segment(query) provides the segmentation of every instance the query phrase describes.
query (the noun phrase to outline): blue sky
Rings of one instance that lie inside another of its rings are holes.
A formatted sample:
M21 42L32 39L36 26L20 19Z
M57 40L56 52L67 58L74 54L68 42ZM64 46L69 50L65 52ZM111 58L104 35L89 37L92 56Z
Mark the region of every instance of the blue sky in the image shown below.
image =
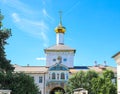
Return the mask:
M7 56L8 59L12 60L11 64L25 65L29 64L33 66L44 65L45 65L45 58L44 49L55 44L56 44L56 35L54 31L54 28L58 25L59 21L59 16L58 11L63 11L62 20L63 25L66 27L65 40L65 44L70 46L71 47L76 49L76 53L74 63L74 65L84 66L88 65L89 66L94 65L94 61L97 61L99 65L100 64L105 64L102 62L106 61L108 65L112 66L116 66L115 61L110 57L112 56L119 51L120 51L120 19L120 1L118 0L0 0L0 8L2 12L2 13L5 17L3 21L4 27L11 28L12 30L12 36L8 41L9 45L6 46L6 50Z

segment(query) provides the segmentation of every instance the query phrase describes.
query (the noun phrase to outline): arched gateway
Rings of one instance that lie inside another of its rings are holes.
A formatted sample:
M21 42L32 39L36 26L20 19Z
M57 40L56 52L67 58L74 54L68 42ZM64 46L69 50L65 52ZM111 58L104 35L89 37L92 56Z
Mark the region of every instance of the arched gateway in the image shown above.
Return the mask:
M63 94L65 93L64 89L60 87L56 87L52 89L49 94L56 94L54 93L58 91L63 92Z

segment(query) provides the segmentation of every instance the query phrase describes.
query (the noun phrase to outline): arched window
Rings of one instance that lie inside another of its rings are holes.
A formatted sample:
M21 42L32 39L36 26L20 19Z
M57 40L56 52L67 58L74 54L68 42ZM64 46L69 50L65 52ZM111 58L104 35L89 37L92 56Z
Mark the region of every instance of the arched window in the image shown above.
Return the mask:
M62 57L60 56L58 56L57 61L58 59L57 63L62 63Z
M59 74L57 74L57 79L59 79Z
M52 73L52 79L53 79L57 78L55 77L55 73Z
M66 79L68 79L68 74L66 74Z
M51 76L49 73L49 79L51 79L50 75Z
M42 79L43 79L41 75L39 78L39 83L42 83Z
M37 94L42 94L41 91Z
M63 73L61 73L61 79L65 79L65 74Z

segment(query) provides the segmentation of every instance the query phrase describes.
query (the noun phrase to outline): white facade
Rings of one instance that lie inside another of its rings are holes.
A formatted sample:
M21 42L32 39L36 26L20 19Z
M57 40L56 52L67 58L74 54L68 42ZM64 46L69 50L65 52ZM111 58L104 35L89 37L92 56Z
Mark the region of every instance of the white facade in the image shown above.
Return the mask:
M118 93L116 94L120 94L120 65L117 65L117 85Z
M75 53L75 49L72 48L68 46L64 45L64 41L65 27L63 27L61 21L59 25L55 30L56 34L56 45L53 46L46 49L45 48L46 60L46 66L49 67L57 63L60 63L70 68L73 68L74 57ZM60 60L60 62L58 58L62 59Z
M88 91L83 88L76 88L78 89L74 89L74 94L88 94Z
M120 94L120 52L118 52L118 53L113 56L113 57L115 60L117 64L117 94Z
M0 90L0 94L11 94L11 90Z
M37 85L39 89L39 92L41 92L41 94L45 94L45 83L47 79L45 79L47 75L48 74L40 73L42 74L37 74L33 73L35 74L29 74L32 78L33 76L34 81Z
M74 52L73 51L65 52L67 51L63 52L46 52L46 66L48 67L53 65L57 63L58 63L58 59L57 61L58 57L61 57L62 61L61 59L61 63L68 67L72 68L73 67L74 57Z
M57 63L53 65L48 68L49 67L41 66L24 66L14 65L15 69L15 72L23 72L31 76L32 78L33 76L34 81L38 87L39 89L39 94L52 94L54 93L50 93L54 91L55 88L56 90L59 89L64 91L64 89L63 89L65 85L68 80L70 73L69 68L66 66L60 63Z
M76 50L68 46L64 45L64 39L65 27L62 26L61 21L60 24L55 30L56 32L56 45L55 45L51 47L47 48L44 50L46 55L46 66L24 66L24 67L16 65L14 66L15 68L15 72L23 72L29 75L33 78L39 89L39 94L55 94L53 93L57 90L59 90L65 93L64 88L71 74L73 74L81 70L86 71L90 69L100 72L104 71L102 69L102 68L96 66L90 67L84 66L82 67L78 66L74 67L74 60L75 52ZM116 57L116 61L118 64L117 68L118 74L118 94L120 94L120 56L118 57ZM83 92L79 94L84 94ZM107 69L107 65L105 68Z
M65 93L64 88L68 80L70 73L69 68L73 68L74 67L73 65L74 61L75 49L69 47L65 45L64 44L64 36L65 28L61 25L56 28L56 45L55 45L44 50L46 55L46 66L42 67L43 66L35 67L29 66L23 67L15 65L16 66L15 70L16 72L20 71L24 72L28 74L32 77L33 77L35 82L37 85L39 89L39 93L42 94L55 94L53 93L57 90L59 90Z
M60 44L64 44L64 33L56 33L56 41L57 45Z

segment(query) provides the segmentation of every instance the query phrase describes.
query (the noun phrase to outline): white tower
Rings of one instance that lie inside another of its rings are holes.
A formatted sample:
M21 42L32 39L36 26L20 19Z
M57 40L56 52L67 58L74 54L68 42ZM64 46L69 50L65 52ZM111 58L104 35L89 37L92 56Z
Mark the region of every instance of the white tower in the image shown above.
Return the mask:
M58 63L58 59L61 58L61 62L59 62L66 66L70 68L73 68L74 57L75 53L76 50L68 46L64 45L64 34L66 30L65 27L62 26L61 16L61 12L60 14L60 21L59 25L55 28L56 36L56 45L55 45L44 50L46 54L46 66L49 67L57 63Z
M114 58L117 64L117 94L120 94L120 52L116 53L112 58Z
M60 14L60 22L58 26L58 27L55 28L56 36L56 43L57 45L62 44L64 44L64 39L65 27L62 26L62 20L61 11Z

